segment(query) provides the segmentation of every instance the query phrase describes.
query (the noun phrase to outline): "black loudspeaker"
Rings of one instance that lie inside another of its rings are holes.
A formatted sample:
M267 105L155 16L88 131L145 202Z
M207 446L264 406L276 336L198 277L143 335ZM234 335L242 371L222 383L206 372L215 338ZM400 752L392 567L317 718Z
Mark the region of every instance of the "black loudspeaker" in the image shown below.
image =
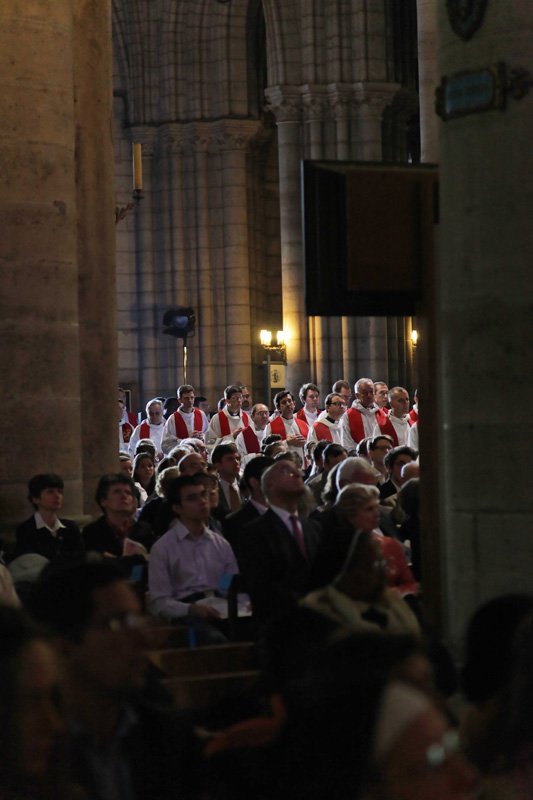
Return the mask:
M165 311L163 318L163 333L177 338L185 340L189 337L194 335L196 320L194 310L190 307L173 307Z

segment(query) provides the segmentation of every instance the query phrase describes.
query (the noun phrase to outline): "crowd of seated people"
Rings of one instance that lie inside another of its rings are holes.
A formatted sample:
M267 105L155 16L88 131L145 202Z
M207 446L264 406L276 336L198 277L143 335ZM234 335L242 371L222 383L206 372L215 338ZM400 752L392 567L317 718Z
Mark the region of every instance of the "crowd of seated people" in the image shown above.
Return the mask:
M452 662L443 647L438 648L424 618L422 561L423 537L418 516L418 454L408 436L412 421L405 389L362 378L355 383L352 403L349 383L337 381L320 410L318 386L308 383L298 392L303 407L297 412L292 392L279 392L272 410L264 403L252 404L247 388L231 384L213 417L196 406L193 386L178 388L178 403L164 422L162 398L147 402L147 421L134 423L119 395L119 455L116 472L102 476L94 490L102 514L82 527L61 515L65 484L58 474L34 474L27 485L33 514L17 528L0 570L0 715L0 736L7 766L0 798L191 798L221 800L232 798L345 798L367 800L464 800L476 796L481 780L489 798L531 798L533 726L529 722L532 701L533 597L513 597L479 612L468 633L462 689L470 705L460 724L446 703L455 688ZM258 643L263 673L251 704L234 712L208 736L170 706L169 697L147 677L146 623L183 627L193 646L222 644L230 638L228 590L237 575L244 599L242 632ZM495 635L501 639L498 681L477 692Z

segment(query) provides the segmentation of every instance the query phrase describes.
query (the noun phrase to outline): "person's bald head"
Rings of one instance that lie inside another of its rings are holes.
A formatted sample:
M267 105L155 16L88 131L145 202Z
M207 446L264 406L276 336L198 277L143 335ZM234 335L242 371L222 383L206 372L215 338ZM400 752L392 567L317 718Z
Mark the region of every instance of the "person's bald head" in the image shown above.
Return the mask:
M192 452L182 457L178 464L179 475L194 475L206 471L206 465L204 459L200 453Z

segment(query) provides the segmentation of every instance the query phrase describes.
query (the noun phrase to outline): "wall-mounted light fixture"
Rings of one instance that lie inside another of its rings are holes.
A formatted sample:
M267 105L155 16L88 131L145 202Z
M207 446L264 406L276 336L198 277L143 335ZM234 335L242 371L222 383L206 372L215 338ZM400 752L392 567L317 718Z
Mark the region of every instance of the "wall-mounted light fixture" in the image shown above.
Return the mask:
M286 343L287 337L285 331L281 330L277 330L275 340L273 340L273 332L263 328L259 333L260 342L265 352L266 359L267 379L267 396L270 403L271 399L272 389L273 384L277 391L280 387L280 383L284 382L285 375L286 351ZM276 371L273 379L272 362L272 355L274 353Z

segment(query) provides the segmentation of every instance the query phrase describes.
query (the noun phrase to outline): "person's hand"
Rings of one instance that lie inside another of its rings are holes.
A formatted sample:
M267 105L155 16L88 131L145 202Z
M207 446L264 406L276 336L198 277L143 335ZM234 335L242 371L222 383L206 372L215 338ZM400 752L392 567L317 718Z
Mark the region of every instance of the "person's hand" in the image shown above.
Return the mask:
M243 429L243 427L241 426L234 430L232 434L234 440Z
M295 447L303 447L306 441L305 437L300 434L295 434L291 436L288 436L286 440L288 445L291 445Z
M196 604L192 603L189 607L189 613L193 616L205 619L220 619L221 617L219 611L214 608L210 606Z
M195 438L198 439L203 442L204 440L204 435L202 431L193 431L191 438Z

